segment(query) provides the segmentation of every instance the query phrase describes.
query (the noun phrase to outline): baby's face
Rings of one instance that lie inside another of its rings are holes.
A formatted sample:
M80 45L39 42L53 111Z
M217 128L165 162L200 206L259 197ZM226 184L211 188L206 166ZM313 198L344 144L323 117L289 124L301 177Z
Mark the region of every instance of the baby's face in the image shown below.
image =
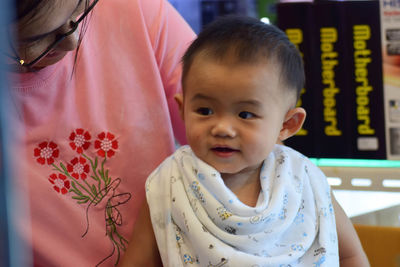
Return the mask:
M259 168L264 160L272 150L274 145L278 139L287 112L290 108L290 104L294 101L288 89L284 88L279 79L279 67L273 63L267 64L229 64L229 62L220 62L197 56L194 60L185 80L184 88L185 92L183 103L183 116L185 122L188 142L196 156L212 166L221 173L227 173L231 174L253 170Z

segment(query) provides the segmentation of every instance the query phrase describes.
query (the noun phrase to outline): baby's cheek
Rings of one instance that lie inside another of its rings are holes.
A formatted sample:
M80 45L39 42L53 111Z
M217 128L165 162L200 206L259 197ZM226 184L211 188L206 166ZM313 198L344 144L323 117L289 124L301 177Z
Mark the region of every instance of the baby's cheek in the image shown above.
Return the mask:
M187 139L188 143L195 152L200 150L203 146L204 148L204 137L203 137L199 134L192 133L192 134L187 137Z

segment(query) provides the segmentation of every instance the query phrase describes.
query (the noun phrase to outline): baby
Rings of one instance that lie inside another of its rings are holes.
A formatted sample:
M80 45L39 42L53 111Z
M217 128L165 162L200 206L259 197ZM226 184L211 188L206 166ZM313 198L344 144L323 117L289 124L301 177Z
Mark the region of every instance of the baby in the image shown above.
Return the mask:
M306 116L305 110L295 105L305 80L301 56L283 32L273 26L248 17L229 16L218 19L203 30L189 48L183 58L183 94L176 97L186 128L188 146L183 146L161 164L149 177L146 184L147 201L135 227L132 240L124 262L131 266L161 266L160 257L164 266L183 266L187 263L202 266L329 266L370 266L352 225L333 197L325 175L304 156L290 148L277 144L292 136L301 128Z

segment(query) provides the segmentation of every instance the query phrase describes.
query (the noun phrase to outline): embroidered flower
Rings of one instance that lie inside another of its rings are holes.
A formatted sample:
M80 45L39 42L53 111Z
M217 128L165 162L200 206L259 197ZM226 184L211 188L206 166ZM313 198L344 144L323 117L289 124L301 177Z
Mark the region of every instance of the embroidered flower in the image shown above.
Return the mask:
M85 150L89 149L91 136L88 131L84 131L83 129L79 128L77 129L71 133L69 138L71 142L69 143L72 149L77 151L77 153L82 154L84 150Z
M43 165L47 162L48 166L54 163L54 159L58 157L59 155L59 150L57 145L53 142L49 142L43 141L45 142L40 143L37 148L34 149L34 156L37 157L37 162Z
M106 131L102 132L93 139L90 133L82 128L75 128L68 131L64 141L68 142L73 151L77 153L69 159L73 159L65 162L60 152L61 148L54 142L45 141L37 145L34 149L34 156L37 162L52 170L47 178L53 188L57 193L71 197L79 205L86 205L86 220L87 224L86 231L80 236L85 237L93 227L89 221L93 220L89 213L90 208L98 204L102 203L104 215L105 234L109 237L113 250L112 254L106 256L100 261L98 265L115 255L115 264L116 266L120 259L121 252L126 250L128 241L119 231L118 227L122 226L123 216L120 210L120 206L128 202L131 197L131 193L117 192L118 187L121 182L121 178L112 178L109 173L110 169L106 166L110 157L114 156L119 146L118 142L113 134ZM103 157L99 165L99 156Z
M70 162L70 164L67 164L67 169L71 176L77 179L82 178L80 179L85 180L86 179L90 169L89 165L86 163L86 159L82 157L74 157Z
M58 193L65 194L69 191L70 187L70 182L65 175L61 174L57 174L59 175L53 173L52 175L51 173L49 180L54 186L53 185L54 190L58 192Z
M109 156L107 157L112 157L115 153L114 149L118 149L118 141L116 140L114 135L108 132L107 133L103 132L98 135L98 140L96 140L94 144L96 150L97 149L98 149L97 154L102 157Z

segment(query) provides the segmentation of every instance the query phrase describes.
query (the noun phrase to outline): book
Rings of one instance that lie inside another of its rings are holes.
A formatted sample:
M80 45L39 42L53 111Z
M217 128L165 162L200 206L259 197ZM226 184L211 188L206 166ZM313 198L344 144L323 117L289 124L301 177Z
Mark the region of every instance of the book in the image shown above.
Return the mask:
M350 135L352 137L350 143L352 158L373 159L387 159L386 152L385 127L383 80L381 36L379 6L379 1L370 1L346 1L342 3L346 11L345 37L348 42L347 47L350 52L349 61L349 96L351 110L350 123L351 130Z
M305 37L302 44L298 47L303 56L306 78L305 94L301 96L300 103L307 111L306 122L302 130L307 130L307 135L299 134L289 139L286 144L311 157L338 158L368 158L381 159L386 157L386 152L384 132L383 98L379 16L379 2L373 0L361 1L324 1L309 3L294 2L278 4L278 26L286 32L289 38L295 44L296 40L290 37L290 30L296 27L301 28Z
M318 80L315 84L314 90L318 96L315 101L319 104L320 110L315 112L310 116L316 116L319 123L319 127L315 128L318 136L318 157L335 158L335 157L344 158L352 157L349 146L350 142L350 132L348 120L351 107L348 101L348 93L349 87L347 73L352 72L349 68L349 49L346 45L346 41L344 33L346 19L344 2L332 1L323 1L313 4L314 12L315 16L314 21L314 28L315 42L317 43L314 57L320 61L316 65L318 76Z
M295 2L291 3L278 3L276 7L277 17L277 26L286 33L289 39L298 49L303 59L304 67L306 78L305 85L301 92L297 106L301 106L305 108L307 113L307 117L300 131L294 136L285 140L285 144L295 149L309 157L319 157L316 144L319 143L315 129L318 125L317 116L313 115L319 110L318 103L314 100L319 97L316 96L315 85L319 80L316 73L317 69L318 60L313 56L316 44L315 40L315 35L312 30L313 21L314 17L313 12L313 6L311 2Z

